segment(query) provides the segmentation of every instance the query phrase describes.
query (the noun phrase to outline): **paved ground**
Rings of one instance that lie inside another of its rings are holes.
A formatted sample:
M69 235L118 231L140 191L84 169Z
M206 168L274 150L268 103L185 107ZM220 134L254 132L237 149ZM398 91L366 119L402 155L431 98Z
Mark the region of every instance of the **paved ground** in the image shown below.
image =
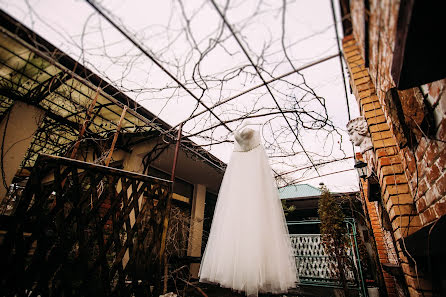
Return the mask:
M302 286L291 290L286 294L280 294L276 295L268 294L259 294L259 297L338 297L343 295L340 290L336 290L329 288L318 287L312 286ZM217 286L211 285L201 284L200 282L199 286L208 297L246 297L245 293L240 293L234 292L229 289L225 289ZM188 293L187 297L204 297L195 288ZM351 292L352 296L356 296L358 292Z
M223 288L213 285L199 284L199 287L205 292L208 297L246 297L245 293L240 293L232 291L233 290ZM259 297L303 297L305 296L298 294L297 290L293 290L296 292L289 292L289 294L274 294L276 295L268 294L259 294ZM203 295L198 292L198 291L194 289L194 292L190 292L191 296L199 296L203 297Z

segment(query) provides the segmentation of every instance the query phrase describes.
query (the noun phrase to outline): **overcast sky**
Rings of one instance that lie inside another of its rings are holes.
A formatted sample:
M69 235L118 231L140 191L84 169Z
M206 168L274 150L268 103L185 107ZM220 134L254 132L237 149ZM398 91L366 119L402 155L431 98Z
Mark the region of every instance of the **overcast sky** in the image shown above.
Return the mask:
M258 77L227 28L220 32L221 19L209 0L191 1L122 1L100 1L101 8L137 39L167 69L189 88L197 96L202 95L200 85L206 89L201 99L209 106L261 83ZM182 90L167 76L83 0L66 0L62 1L46 0L12 1L0 0L0 7L72 57L103 77L166 122L174 126L186 119L195 111L203 110L192 97ZM263 67L265 79L270 79L293 70L282 50L282 1L239 1L230 1L226 15L254 61ZM318 95L324 98L330 120L341 136L320 131L310 131L297 127L296 132L315 163L353 155L352 146L344 129L348 120L347 109L339 59L335 58L302 71L306 82ZM297 0L287 2L284 42L289 57L295 68L337 53L336 41L330 4L330 0ZM310 162L297 144L291 147L294 136L292 131L279 128L287 126L281 116L258 117L254 122L263 123L267 121L272 129L262 129L265 145L273 167L277 171L285 171L308 166ZM263 114L267 108L276 109L274 101L263 86L214 110L224 120L234 119L246 113ZM302 85L302 77L296 74L288 77L286 82L282 81L271 84L274 97L284 109L293 108L292 97L301 98L306 92L292 86ZM333 191L349 191L358 189L358 178L354 170L303 181L316 187L322 181ZM190 134L217 124L218 120L207 114L186 123L185 132ZM222 160L228 162L232 149L231 142L205 147ZM200 59L199 51L193 49L193 43L203 52L219 37L220 41L201 61L200 72L204 80L194 84L193 77L198 77L194 66ZM354 161L350 159L343 162L337 162L319 168L320 174L352 169ZM215 141L232 140L231 136L222 126L202 135L211 137ZM292 174L291 179L306 179L318 176L314 170L303 170ZM321 106L313 100L302 100L299 105L309 111L320 112ZM358 108L353 96L349 93L350 110L352 118L358 117ZM296 156L284 158L277 157L283 151L289 152L293 150L300 152ZM209 143L209 138L192 138L199 144ZM242 73L227 81L222 82L224 78L230 77L240 69ZM228 124L234 130L240 122ZM222 10L226 1L217 1ZM342 30L338 22L338 29L341 37Z

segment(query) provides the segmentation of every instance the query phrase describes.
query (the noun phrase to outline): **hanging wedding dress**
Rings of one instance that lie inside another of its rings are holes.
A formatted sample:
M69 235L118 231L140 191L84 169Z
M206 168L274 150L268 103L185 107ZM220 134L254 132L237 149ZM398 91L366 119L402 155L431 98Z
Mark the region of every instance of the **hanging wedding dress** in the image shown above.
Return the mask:
M266 153L261 143L259 131L246 128L235 132L235 146L221 185L208 241L202 260L199 275L201 282L217 283L224 287L239 291L244 291L247 296L257 296L259 292L264 293L282 293L295 286L296 281L296 269L283 211Z

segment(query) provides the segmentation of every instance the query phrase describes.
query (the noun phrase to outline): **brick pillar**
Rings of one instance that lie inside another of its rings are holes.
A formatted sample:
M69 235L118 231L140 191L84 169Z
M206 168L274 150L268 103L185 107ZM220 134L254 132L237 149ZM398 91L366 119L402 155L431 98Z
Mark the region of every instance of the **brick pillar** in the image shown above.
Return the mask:
M410 191L406 176L403 171L403 166L399 148L397 145L396 139L390 128L392 124L383 111L382 105L376 93L375 87L366 67L358 46L352 35L345 37L343 41L343 53L346 60L350 76L350 83L362 114L366 120L368 124L377 161L377 174L381 188L381 193L382 201L389 215L395 239L398 240L411 234L420 229L421 225L420 219L415 209L414 200ZM413 275L414 268L403 252L404 247L397 243L398 257L402 266L411 296L419 296L419 290L422 285L419 286L414 282Z
M402 168L403 168L396 141L391 131L385 115L377 96L374 85L364 65L364 61L360 54L358 46L352 36L346 36L343 42L344 53L351 77L351 85L358 102L361 112L368 124L377 161L377 173L381 186L383 201L387 209L394 231L396 239L409 235L418 230L421 225L419 217L415 214L413 206L413 199L410 193L408 183Z
M363 187L364 202L370 221L377 251L378 255L379 263L384 280L385 285L388 297L397 297L398 295L396 291L396 283L394 277L389 274L383 270L381 265L384 264L390 263L388 255L387 250L385 239L383 233L384 227L383 229L382 223L376 209L375 202L369 202L368 191L369 182L361 182ZM356 158L358 161L362 159L361 153L356 153Z

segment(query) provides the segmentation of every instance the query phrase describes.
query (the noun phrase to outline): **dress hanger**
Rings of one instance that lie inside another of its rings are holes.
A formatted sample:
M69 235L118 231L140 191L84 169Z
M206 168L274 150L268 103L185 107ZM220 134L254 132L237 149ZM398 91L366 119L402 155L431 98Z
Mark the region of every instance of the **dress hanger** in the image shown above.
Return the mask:
M241 125L241 126L234 131L233 134L238 133L239 133L245 128L248 126L262 126L259 129L260 135L262 139L263 137L263 128L266 123L254 123L249 120L245 120Z
M241 132L245 127L250 126L262 126L265 124L258 123L254 123L248 120L247 120L243 122L239 128L237 128L235 132Z

